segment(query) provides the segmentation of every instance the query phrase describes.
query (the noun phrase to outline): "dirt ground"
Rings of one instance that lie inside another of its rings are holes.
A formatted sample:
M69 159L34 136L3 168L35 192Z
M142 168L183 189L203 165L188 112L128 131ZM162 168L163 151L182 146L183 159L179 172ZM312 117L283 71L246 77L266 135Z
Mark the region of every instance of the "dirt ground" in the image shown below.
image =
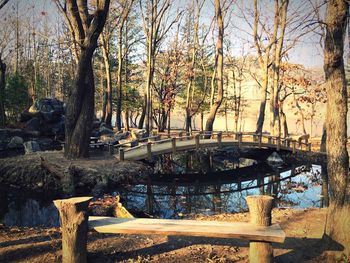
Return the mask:
M144 235L120 235L101 234L90 232L88 239L88 262L164 262L248 262L248 242L230 239L191 237ZM322 238L325 221L326 209L280 209L273 209L273 223L279 223L286 233L287 238L284 244L274 244L274 253L276 262L346 262L341 256L341 247L329 242L327 246ZM60 228L45 229L23 228L12 228L0 227L0 262L61 262ZM192 217L197 220L238 221L249 221L249 216L246 212L236 214L224 214L213 216L196 215Z

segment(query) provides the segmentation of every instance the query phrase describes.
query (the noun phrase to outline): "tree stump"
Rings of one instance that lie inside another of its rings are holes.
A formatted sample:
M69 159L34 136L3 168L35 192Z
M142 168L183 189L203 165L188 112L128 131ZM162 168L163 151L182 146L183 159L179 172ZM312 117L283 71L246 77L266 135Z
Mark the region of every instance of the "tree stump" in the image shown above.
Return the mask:
M250 217L250 221L253 225L260 226L271 226L271 211L273 206L273 202L274 198L270 196L260 195L255 196L251 196L245 197L249 208ZM270 263L274 262L273 259L273 249L271 243L267 242L262 242L250 241L249 250L249 258L251 263Z
M88 222L88 207L91 197L77 197L73 198L60 200L55 200L54 203L58 210L60 215L60 219L62 231L62 263L83 263L87 262L87 255L86 246L87 242Z

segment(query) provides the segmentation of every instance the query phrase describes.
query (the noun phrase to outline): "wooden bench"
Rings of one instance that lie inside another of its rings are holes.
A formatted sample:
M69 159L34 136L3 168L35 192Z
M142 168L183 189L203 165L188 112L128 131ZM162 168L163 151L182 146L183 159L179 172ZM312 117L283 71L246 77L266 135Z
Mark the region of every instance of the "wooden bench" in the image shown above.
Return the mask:
M251 220L250 223L234 222L222 222L190 220L154 219L136 218L121 218L88 216L87 213L88 204L91 199L90 197L81 197L54 201L54 202L60 213L61 224L62 228L62 247L63 251L62 256L63 263L80 262L86 262L86 244L88 227L100 233L152 234L169 235L197 236L241 239L250 241L249 256L250 262L273 262L273 250L270 242L283 243L285 239L285 234L278 224L271 225L271 211L273 204L273 198L269 196L250 196L246 198L250 213Z

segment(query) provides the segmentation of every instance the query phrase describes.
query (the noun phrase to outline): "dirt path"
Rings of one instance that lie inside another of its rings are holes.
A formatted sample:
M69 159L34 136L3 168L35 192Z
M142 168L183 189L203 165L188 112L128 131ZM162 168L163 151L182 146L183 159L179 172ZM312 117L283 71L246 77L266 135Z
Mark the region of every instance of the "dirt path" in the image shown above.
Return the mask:
M90 232L88 246L88 262L160 262L164 263L171 262L248 262L248 242L226 239L191 237L174 237L143 235L105 235ZM323 249L324 245L321 241L325 221L326 209L273 209L273 221L281 224L287 235L286 243L278 245L274 245L274 249L276 262L335 262L335 250L340 249L336 247L329 251ZM59 229L22 229L14 228L10 229L2 227L0 231L0 262L60 262L61 253L60 234ZM194 216L196 220L249 221L248 214L243 213L237 214L224 214L213 216Z

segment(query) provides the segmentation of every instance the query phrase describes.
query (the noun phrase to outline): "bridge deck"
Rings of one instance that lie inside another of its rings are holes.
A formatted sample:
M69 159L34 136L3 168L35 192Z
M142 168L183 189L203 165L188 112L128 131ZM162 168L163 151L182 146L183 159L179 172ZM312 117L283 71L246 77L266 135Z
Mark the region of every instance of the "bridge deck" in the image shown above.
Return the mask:
M148 146L144 145L136 148L132 148L125 152L124 156L125 160L139 160L147 158L148 154L147 147ZM173 152L172 151L172 142L170 141L168 142L159 143L155 144L152 144L152 155L159 155ZM176 141L176 151L183 151L187 150L196 149L196 145L195 140L184 140L180 141ZM206 148L207 147L217 147L218 143L217 139L200 139L200 147ZM239 141L232 139L223 139L221 143L222 146L239 146ZM259 147L259 142L242 142L242 147ZM261 147L272 148L276 148L277 146L273 144L263 143L262 142ZM291 150L291 148L281 145L280 148L282 150Z
M278 224L267 227L261 227L255 226L249 223L233 222L220 222L210 221L188 220L155 219L136 218L128 219L123 218L103 217L89 216L89 227L100 233L115 233L138 234L149 234L172 235L197 236L229 238L235 238L249 240L283 243L285 239L285 234Z

